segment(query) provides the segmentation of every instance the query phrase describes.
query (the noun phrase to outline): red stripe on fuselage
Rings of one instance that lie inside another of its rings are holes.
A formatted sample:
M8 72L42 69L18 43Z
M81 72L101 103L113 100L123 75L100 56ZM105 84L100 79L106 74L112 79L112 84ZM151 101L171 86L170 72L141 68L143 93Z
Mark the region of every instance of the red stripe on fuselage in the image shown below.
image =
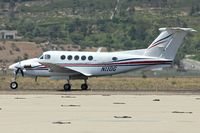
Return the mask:
M112 63L98 64L61 64L60 66L66 67L67 66L71 67L76 66L76 67L79 66L100 66L115 65L124 65L135 64L142 65L142 64L146 65L151 64L156 64L154 65L159 64L167 64L173 62L171 61L135 61L133 62L122 62L118 63L120 62L116 63Z
M120 62L114 63L116 62L111 63L99 64L79 64L81 63L77 64L60 64L61 67L100 67L105 66L120 65L159 65L172 63L172 61L133 61L135 62L131 61L133 62ZM29 70L49 70L48 67L44 66L39 67L26 69Z

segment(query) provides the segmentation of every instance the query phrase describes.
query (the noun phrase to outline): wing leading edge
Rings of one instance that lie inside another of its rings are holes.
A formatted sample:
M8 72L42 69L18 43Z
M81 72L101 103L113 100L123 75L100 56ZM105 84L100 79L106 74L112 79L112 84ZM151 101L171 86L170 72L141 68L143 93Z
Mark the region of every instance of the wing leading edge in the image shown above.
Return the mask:
M50 68L50 72L65 73L75 73L80 74L86 76L91 76L91 74L85 73L81 71L76 68L71 68L64 66L58 65L60 64L46 63L40 62L40 64L41 64L49 68Z

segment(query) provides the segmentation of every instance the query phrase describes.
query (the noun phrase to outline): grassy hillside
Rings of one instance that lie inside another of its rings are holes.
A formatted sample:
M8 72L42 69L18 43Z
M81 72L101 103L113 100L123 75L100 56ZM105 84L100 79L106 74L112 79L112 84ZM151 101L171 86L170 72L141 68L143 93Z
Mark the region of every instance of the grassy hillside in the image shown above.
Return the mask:
M200 31L200 5L199 0L122 0L116 1L118 0L2 0L0 3L0 29L17 29L24 40L39 42L49 41L55 44L75 44L80 45L82 49L89 47L98 47L103 46L111 50L111 48L118 49L129 49L144 48L148 46L158 34L158 27L174 27L178 26L183 27L191 27L199 31ZM183 46L179 52L178 56L182 58L186 54L195 54L199 57L200 45L200 32L195 35L189 35L186 39ZM199 59L198 57L194 59Z

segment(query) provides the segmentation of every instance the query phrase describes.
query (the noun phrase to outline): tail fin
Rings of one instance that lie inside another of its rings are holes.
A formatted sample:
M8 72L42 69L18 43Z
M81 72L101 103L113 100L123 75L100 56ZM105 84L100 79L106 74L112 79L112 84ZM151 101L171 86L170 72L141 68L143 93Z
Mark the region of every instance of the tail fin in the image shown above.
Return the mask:
M176 27L178 28L160 28L161 33L152 43L146 50L144 54L145 56L158 57L168 59L174 59L176 54L178 50L178 49L182 43L184 38L187 34L189 32L195 32L197 31L191 28L182 28Z

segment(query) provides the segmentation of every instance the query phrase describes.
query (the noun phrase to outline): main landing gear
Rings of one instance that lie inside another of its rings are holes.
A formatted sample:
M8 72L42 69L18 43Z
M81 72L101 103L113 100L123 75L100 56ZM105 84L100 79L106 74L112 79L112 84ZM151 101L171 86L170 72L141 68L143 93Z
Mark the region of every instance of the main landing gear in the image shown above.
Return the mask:
M70 80L66 80L69 82L67 84L63 84L65 85L63 86L65 91L71 91L71 87ZM83 84L81 85L81 89L84 90L88 90L88 88L87 79L85 79Z
M64 84L64 90L66 91L70 91L71 89L71 87L70 80L66 80L69 82L66 84Z
M87 90L88 88L87 80L84 80L85 83L81 85L81 89L83 90Z

